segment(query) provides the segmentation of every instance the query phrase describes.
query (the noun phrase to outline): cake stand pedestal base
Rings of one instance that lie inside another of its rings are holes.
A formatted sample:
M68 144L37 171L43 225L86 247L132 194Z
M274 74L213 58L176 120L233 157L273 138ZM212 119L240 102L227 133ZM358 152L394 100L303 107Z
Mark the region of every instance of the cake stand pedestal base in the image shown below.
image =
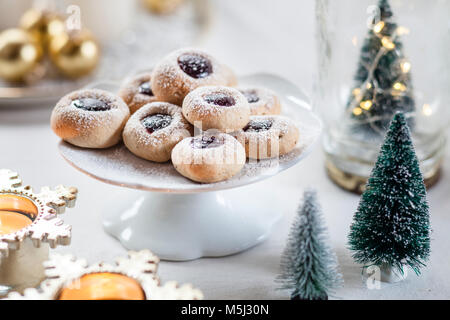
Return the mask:
M223 191L182 194L144 192L138 191L122 192L110 202L104 216L103 225L107 232L119 239L126 248L132 250L149 249L163 260L182 261L191 260L203 257L215 257L224 256L240 252L258 244L267 238L273 226L281 217L281 213L275 204L280 202L280 196L265 183L259 184Z

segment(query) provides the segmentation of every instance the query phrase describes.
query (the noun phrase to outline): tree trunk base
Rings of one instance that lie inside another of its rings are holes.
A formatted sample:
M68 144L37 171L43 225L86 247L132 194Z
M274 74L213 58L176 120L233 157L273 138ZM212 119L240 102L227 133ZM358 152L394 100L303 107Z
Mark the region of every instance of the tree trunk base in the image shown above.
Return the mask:
M328 160L325 165L328 176L336 185L345 190L360 195L364 192L366 185L367 181L367 177L358 176L352 173L346 172L335 166L332 162ZM428 176L424 176L424 182L427 189L429 189L435 185L439 180L441 176L441 168L439 162L439 166L434 170L430 172Z
M386 283L396 283L402 281L406 279L408 275L408 267L404 265L402 269L403 273L397 269L387 265L378 266L370 265L372 266L367 266L363 268L363 276L367 279L371 281L378 281Z

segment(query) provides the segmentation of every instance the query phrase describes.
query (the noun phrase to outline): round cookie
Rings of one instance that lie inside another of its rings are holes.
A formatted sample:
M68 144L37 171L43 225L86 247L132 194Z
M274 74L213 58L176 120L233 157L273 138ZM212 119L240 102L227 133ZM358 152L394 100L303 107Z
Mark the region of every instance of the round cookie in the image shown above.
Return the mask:
M228 179L239 173L246 161L245 151L241 144L234 138L228 134L218 133L214 134L206 133L202 135L185 139L176 145L172 152L172 162L176 170L182 175L196 182L209 183L223 181Z
M272 116L251 116L249 122L245 128L233 134L236 138L244 147L248 158L255 159L264 159L277 157L288 153L294 149L299 139L299 130L293 121L286 117L274 115Z
M248 123L250 115L250 110L246 97L236 89L230 87L216 86L206 86L195 89L187 95L183 102L182 110L183 114L188 121L195 126L203 130L216 129L223 132L232 132L243 128Z
M133 154L144 159L157 162L165 162L170 160L172 150L176 144L185 138L192 136L193 130L192 126L183 118L181 110L178 106L164 102L153 102L142 107L132 115L127 123L123 132L123 139L126 146Z
M56 105L51 116L51 127L56 134L64 140L76 146L88 148L107 148L116 144L120 141L123 128L130 115L128 107L121 98L109 92L97 89L86 89L73 92L63 97Z
M151 81L151 73L150 72L137 75L133 77L124 84L119 91L119 95L124 101L128 106L132 115L140 108L145 104L158 101L156 97L155 97L151 88L150 79Z
M281 105L280 100L276 94L271 90L266 88L258 87L253 88L240 88L239 90L246 97L250 107L251 115L277 115L281 113Z
M234 72L230 67L226 65L222 65L225 75L226 73L226 77L227 81L226 86L233 87L237 86L238 82L238 80Z
M181 105L185 96L191 91L198 87L210 85L226 85L231 82L229 69L227 69L214 58L205 52L194 49L180 49L168 55L159 63L155 67L152 74L151 85L153 91L156 97L161 101L165 101L182 106Z

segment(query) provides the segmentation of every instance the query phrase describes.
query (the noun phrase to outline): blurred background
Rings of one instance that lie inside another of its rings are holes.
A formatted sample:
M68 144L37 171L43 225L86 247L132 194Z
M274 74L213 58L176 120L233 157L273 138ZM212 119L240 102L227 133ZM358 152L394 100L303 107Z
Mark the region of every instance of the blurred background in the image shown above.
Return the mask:
M50 44L44 43L44 53L48 51L49 60L44 56L39 63L40 70L31 70L18 80L26 80L26 84L16 81L0 81L0 104L18 104L17 96L24 98L41 98L48 101L50 96L54 98L59 97L65 92L98 79L121 80L126 76L151 67L160 58L175 48L194 46L203 48L234 68L239 75L260 71L281 74L304 87L309 91L312 87L312 76L315 63L314 56L314 1L310 0L297 3L290 1L247 1L181 0L99 0L95 1L79 0L52 1L48 0L0 0L0 10L3 14L0 24L2 30L15 27L42 29L37 18L30 13L30 8L45 8L70 22L81 22L81 28L88 31L94 43L98 45L98 61L94 62L85 57L85 71L82 66L79 74L71 70L65 70L65 66L59 62L62 54ZM39 102L34 99L32 104Z

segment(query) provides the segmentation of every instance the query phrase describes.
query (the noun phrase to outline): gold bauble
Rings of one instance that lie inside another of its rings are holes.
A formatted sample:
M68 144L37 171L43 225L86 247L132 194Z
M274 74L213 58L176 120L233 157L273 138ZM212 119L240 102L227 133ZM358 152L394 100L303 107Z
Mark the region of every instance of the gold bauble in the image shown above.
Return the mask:
M46 48L51 38L65 32L65 24L63 20L56 13L48 11L35 9L30 9L24 13L20 21L20 27L25 30L29 32L41 43L44 48Z
M30 34L23 30L19 29L9 29L0 33L0 77L8 81L19 81L23 80L37 67L39 60L42 55L42 50L38 43Z
M93 71L99 62L100 50L97 43L89 31L85 30L73 30L73 31L55 36L50 41L49 48L49 52L51 60L58 69L66 76L74 78L80 77L88 74Z
M172 12L184 1L182 0L143 0L144 4L148 8L152 11L159 14L167 14Z

